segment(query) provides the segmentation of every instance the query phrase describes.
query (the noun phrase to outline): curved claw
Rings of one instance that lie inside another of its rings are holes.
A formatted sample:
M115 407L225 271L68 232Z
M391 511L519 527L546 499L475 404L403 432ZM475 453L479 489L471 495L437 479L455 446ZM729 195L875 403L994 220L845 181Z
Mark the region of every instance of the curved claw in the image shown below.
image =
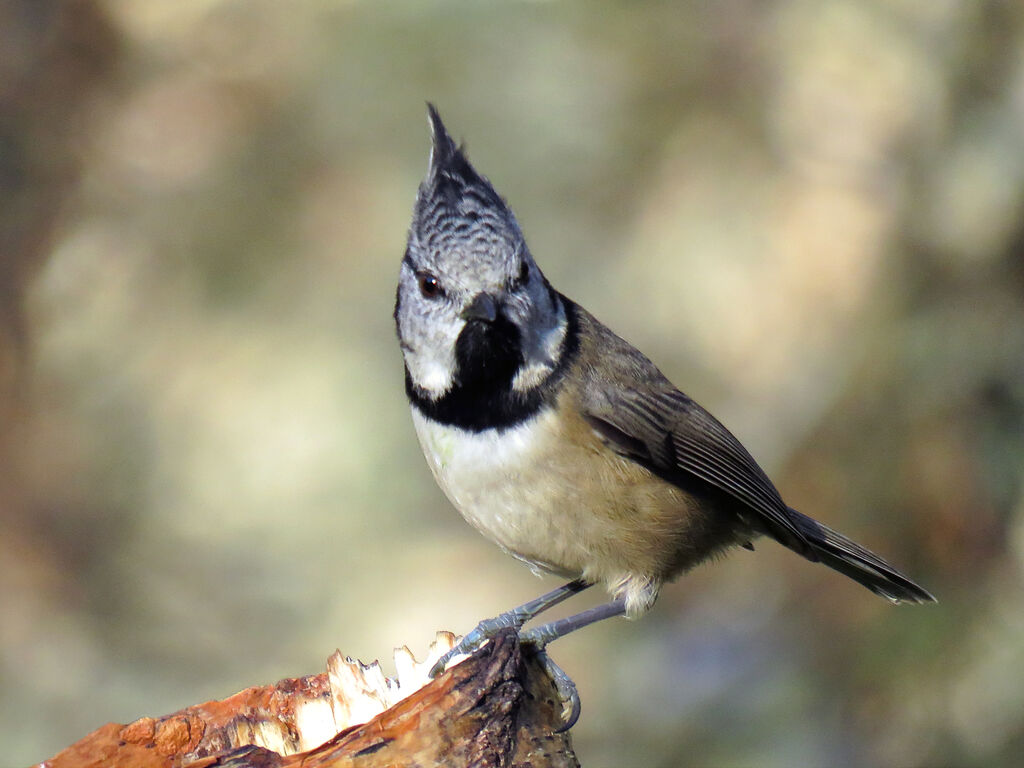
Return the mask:
M447 665L454 656L461 655L469 655L483 645L487 638L480 635L478 627L462 638L455 646L440 657L431 668L428 674L429 678L433 679L445 671Z
M440 657L431 668L428 673L429 679L434 679L444 671L449 660L454 656L458 646L447 652Z
M454 647L439 658L428 673L431 680L443 672L451 659L458 655L470 655L480 648L500 631L512 627L518 630L522 624L521 618L512 611L480 622L477 626L463 637Z
M556 687L563 699L563 715L565 718L563 724L559 727L555 729L554 733L563 733L568 731L576 724L580 717L581 713L581 701L575 684L566 675L565 679L568 683L568 688L562 688L556 679ZM565 703L569 702L569 714L565 717Z
M465 638L450 650L444 654L437 660L428 673L429 679L434 679L445 671L449 662L453 657L463 655L470 655L483 645L487 638L483 638L479 642L473 643L465 643Z
M530 646L538 656L546 671L551 678L562 701L563 724L554 731L562 734L572 728L577 722L581 714L581 702L576 685L557 663L553 661L545 649L546 642L530 630L520 634L521 644Z

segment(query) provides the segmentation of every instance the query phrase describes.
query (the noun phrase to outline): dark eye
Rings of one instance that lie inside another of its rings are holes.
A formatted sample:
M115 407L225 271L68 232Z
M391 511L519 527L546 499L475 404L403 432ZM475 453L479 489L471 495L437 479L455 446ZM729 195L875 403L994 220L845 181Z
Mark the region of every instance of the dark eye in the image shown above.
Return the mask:
M427 298L432 299L439 297L443 292L439 282L436 277L428 273L419 273L417 276L419 287L422 295Z
M520 272L511 285L511 290L517 290L523 286L528 280L530 271L528 263L524 260L521 264Z

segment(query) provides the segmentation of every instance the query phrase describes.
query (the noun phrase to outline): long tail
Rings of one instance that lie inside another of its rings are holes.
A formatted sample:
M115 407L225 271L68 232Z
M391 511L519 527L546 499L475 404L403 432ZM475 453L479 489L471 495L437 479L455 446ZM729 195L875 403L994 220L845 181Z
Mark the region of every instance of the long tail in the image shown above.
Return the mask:
M894 602L924 603L936 601L935 597L875 554L812 518L790 508L789 512L794 523L810 544L817 559L824 564L858 582L873 592Z

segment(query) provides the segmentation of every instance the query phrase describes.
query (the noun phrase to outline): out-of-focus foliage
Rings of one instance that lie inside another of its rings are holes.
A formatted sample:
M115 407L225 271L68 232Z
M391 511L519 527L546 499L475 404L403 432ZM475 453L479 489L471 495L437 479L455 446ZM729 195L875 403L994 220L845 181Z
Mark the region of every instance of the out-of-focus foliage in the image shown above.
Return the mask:
M890 557L940 597L937 607L893 608L840 577L766 544L686 576L642 622L599 624L551 649L581 688L585 710L575 740L584 765L1016 765L1024 744L1024 5L1008 0L730 0L715 3L327 2L320 0L12 0L0 6L0 609L0 742L13 765L40 760L99 724L165 712L259 682L316 671L334 647L370 660L407 641L422 651L436 628L463 629L546 588L460 521L431 482L409 424L390 312L408 215L429 150L423 100L431 99L517 212L535 255L554 283L647 352L673 380L719 415L772 473L788 501Z

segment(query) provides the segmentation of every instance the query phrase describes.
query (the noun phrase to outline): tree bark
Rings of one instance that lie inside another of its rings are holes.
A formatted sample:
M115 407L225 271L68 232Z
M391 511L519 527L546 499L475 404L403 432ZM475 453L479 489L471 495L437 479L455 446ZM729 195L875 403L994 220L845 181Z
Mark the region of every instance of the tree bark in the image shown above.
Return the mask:
M516 632L505 631L461 663L406 696L408 681L384 679L376 663L366 666L335 653L328 661L328 672L245 690L227 699L193 706L160 718L143 717L128 725L107 724L42 764L48 768L227 768L372 768L388 766L435 766L487 768L579 768L568 733L556 732L562 721L562 703L550 678L534 656L522 653ZM406 648L395 651L400 677L425 679L425 671L443 649L435 650L424 663L416 663ZM350 724L350 720L396 699L400 699L365 722ZM455 638L442 632L448 648Z

